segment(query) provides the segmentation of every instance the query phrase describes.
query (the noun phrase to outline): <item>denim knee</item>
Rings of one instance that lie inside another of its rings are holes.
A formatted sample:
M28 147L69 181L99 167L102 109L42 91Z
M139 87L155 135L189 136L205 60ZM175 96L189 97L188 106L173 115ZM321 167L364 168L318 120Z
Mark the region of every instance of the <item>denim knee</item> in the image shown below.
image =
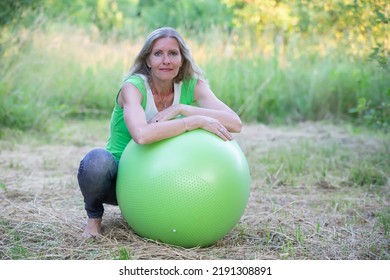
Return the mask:
M118 166L118 162L111 153L104 149L100 148L97 148L92 150L81 160L77 175L80 189L84 197L85 207L90 218L100 218L104 213L103 203L117 205L115 185L116 187L116 181Z

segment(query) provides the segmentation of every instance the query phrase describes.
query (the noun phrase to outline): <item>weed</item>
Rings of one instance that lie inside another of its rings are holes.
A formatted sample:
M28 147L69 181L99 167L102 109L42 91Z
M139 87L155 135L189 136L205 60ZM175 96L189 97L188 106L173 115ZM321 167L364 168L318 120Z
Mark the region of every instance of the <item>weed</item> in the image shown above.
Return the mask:
M378 214L378 219L383 228L383 234L387 237L389 236L390 228L390 208L387 208L383 210Z
M316 233L319 234L321 229L321 224L318 222L316 226Z
M15 244L14 246L9 249L9 253L11 257L11 259L16 260L26 259L28 255L28 249L19 244Z
M365 156L355 163L351 168L349 174L349 181L351 185L364 186L372 186L372 185L381 187L387 184L388 179L387 175L390 169L389 168L390 158L385 150L380 152L370 155Z
M131 258L131 257L127 249L123 247L121 249L120 247L118 254L120 255L115 259L120 260L130 260Z
M304 240L301 228L301 226L302 225L298 224L296 230L296 238L299 244L300 242L300 244L303 243L303 238Z

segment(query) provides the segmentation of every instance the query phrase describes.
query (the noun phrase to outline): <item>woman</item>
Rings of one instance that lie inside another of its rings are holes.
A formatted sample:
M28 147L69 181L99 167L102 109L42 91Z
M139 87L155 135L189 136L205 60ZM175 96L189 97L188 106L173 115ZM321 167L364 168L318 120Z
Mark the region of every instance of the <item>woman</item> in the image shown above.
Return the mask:
M96 237L102 233L103 203L117 205L115 189L118 164L122 153L128 143L132 139L139 144L147 144L175 136L194 129L203 129L215 134L224 140L232 140L231 132L237 133L241 131L241 121L237 114L215 96L205 80L201 70L194 62L188 47L179 33L170 27L163 27L152 32L147 38L117 96L110 124L110 137L107 144L106 149L94 149L87 154L81 162L78 173L79 186L83 195L88 218L83 235L87 237Z

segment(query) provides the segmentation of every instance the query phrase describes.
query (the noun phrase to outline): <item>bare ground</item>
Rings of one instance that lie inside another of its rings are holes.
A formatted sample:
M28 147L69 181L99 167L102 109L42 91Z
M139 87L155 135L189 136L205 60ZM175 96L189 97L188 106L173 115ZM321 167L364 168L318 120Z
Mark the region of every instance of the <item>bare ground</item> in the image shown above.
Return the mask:
M307 123L292 127L269 127L257 124L247 124L236 138L247 156L252 175L251 195L246 211L237 226L221 240L207 248L184 249L147 240L133 233L122 218L118 207L107 205L103 223L105 231L103 237L97 240L85 239L81 237L86 218L81 195L76 180L78 164L83 155L93 147L104 146L107 132L106 122L76 122L62 129L52 139L36 136L22 136L0 140L0 259L116 259L120 258L141 259L390 259L389 221L390 189L389 181L375 190L369 187L354 187L345 183L348 179L347 174L320 176L316 174L302 175L291 185L292 178L287 181L280 176L283 166L271 174L262 164L262 157L271 151L292 148L303 142L316 146L337 146L342 150L354 151L350 156L352 162L359 154L383 152L384 138L370 134L356 134L343 127L318 123Z

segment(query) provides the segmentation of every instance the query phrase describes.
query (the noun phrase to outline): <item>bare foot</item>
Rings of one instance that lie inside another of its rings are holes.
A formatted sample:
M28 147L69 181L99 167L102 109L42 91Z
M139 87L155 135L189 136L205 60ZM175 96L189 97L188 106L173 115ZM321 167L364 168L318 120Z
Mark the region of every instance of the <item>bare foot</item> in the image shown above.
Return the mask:
M101 225L102 219L100 218L88 218L87 223L87 224L83 233L82 236L86 238L95 238L101 235L102 235L103 230Z

